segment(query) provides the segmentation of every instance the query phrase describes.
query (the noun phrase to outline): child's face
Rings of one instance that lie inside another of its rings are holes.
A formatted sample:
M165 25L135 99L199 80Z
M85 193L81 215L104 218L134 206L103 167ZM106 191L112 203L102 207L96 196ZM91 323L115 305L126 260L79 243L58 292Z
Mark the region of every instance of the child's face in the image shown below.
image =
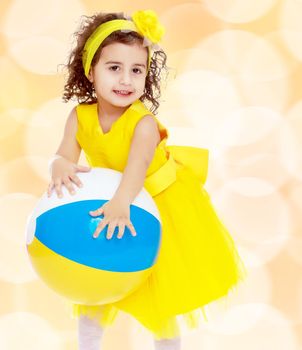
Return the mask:
M97 97L99 101L105 100L113 105L120 106L120 107L129 105L142 95L145 87L145 80L147 73L147 48L136 44L132 45L129 45L121 43L113 43L103 48L98 62L90 71L89 76L89 80L93 82ZM120 90L132 92L130 95L119 95L113 90Z

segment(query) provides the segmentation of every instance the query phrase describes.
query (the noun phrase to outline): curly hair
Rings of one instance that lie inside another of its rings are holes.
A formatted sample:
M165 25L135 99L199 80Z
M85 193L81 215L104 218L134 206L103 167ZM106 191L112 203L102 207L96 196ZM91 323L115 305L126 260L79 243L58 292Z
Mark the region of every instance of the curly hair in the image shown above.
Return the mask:
M76 44L69 54L67 64L63 65L67 71L67 80L64 86L63 95L63 101L66 102L75 98L80 103L86 103L90 104L98 102L93 84L89 81L85 75L82 60L82 56L85 43L89 37L99 25L108 21L115 19L130 19L123 12L115 13L104 13L100 12L91 16L81 16L87 19L82 21L78 29L73 35L75 38ZM159 106L159 101L161 89L160 83L162 78L161 74L163 69L168 73L168 68L166 64L167 57L164 51L160 49L153 52L151 59L149 71L146 76L144 94L139 98L143 102L151 102L150 111L155 114ZM91 63L92 68L98 62L102 48L115 42L125 43L130 45L135 44L143 44L144 37L134 31L126 32L118 31L114 31L102 42L95 54Z

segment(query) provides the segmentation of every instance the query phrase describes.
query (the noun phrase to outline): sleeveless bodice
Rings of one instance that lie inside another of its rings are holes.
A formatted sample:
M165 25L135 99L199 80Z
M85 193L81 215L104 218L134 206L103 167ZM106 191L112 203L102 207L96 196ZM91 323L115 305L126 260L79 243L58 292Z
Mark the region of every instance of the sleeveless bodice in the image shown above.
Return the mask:
M131 144L132 137L136 126L140 119L147 115L151 115L156 120L160 134L160 141L155 150L153 158L146 172L146 177L144 186L153 197L176 180L176 170L185 164L191 169L193 173L199 177L202 182L204 182L207 174L208 150L199 148L184 146L168 146L166 144L169 134L168 130L144 104L143 102L138 99L128 107L118 119L114 121L109 131L104 133L98 119L97 103L89 104L80 104L76 107L78 126L76 138L84 152L88 163L92 167L104 167L123 172L126 165Z
M78 129L76 137L84 152L89 165L92 167L108 167L122 172L126 165L129 151L134 130L137 123L142 117L148 114L153 116L156 120L158 124L161 136L161 142L157 145L153 159L147 170L147 176L155 171L167 161L167 153L165 145L168 135L168 131L146 107L140 100L135 100L112 125L110 130L104 134L99 122L97 108L97 103L91 104L80 104L76 107L78 119Z

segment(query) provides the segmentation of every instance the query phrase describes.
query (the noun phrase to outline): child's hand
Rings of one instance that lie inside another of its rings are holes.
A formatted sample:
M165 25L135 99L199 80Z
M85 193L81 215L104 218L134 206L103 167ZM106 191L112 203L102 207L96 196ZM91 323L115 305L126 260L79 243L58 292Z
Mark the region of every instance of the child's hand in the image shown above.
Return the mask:
M104 214L104 218L102 220L98 225L96 230L93 235L94 238L97 238L106 225L108 224L107 237L109 240L113 235L113 233L117 225L119 226L119 230L117 238L122 238L124 232L125 224L130 230L132 235L135 236L137 234L130 220L130 206L121 202L116 198L112 198L111 200L107 202L101 207L96 210L88 212L93 216L97 216L103 214Z
M63 158L56 159L53 163L52 168L52 172L51 176L52 178L48 186L47 193L48 197L50 197L52 192L53 188L55 188L58 198L63 196L61 186L63 183L69 191L71 195L75 194L74 188L72 184L72 180L78 187L84 186L76 174L76 172L87 172L91 170L91 168L86 166L78 165L72 162L67 159L62 157Z

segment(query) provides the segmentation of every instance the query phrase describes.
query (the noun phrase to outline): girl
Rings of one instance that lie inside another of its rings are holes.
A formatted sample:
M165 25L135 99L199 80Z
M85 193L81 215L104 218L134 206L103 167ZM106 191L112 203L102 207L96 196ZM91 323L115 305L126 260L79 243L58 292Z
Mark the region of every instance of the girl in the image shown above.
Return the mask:
M164 33L164 28L159 22L156 13L151 10L135 11L131 17L118 13L100 13L86 18L76 33L76 46L71 53L67 65L69 74L64 93L65 102L75 97L79 103L71 112L67 120L63 139L51 163L51 180L48 187L48 196L55 189L58 196L62 196L61 185L65 185L72 195L75 190L75 183L79 188L82 184L76 174L80 171L90 171L90 167L77 165L82 148L91 167L108 167L122 172L123 176L114 196L101 207L91 211L90 216L105 215L93 235L96 239L108 224L106 238L111 239L122 238L126 226L135 237L136 231L130 220L130 205L142 188L146 188L153 197L161 216L162 226L162 240L157 262L150 276L145 283L129 296L117 302L100 306L71 304L73 316L79 318L78 329L79 350L99 350L104 328L113 323L120 309L134 317L154 335L155 349L180 349L180 330L178 317L182 317L188 327L197 327L200 316L200 311L204 311L204 306L214 300L224 300L227 295L246 275L245 267L239 256L233 240L215 212L209 196L203 187L206 178L208 155L207 150L193 147L167 146L168 131L155 116L159 104L161 72L166 68L166 54L157 44ZM117 237L113 234L117 225ZM148 109L145 102L152 103Z

